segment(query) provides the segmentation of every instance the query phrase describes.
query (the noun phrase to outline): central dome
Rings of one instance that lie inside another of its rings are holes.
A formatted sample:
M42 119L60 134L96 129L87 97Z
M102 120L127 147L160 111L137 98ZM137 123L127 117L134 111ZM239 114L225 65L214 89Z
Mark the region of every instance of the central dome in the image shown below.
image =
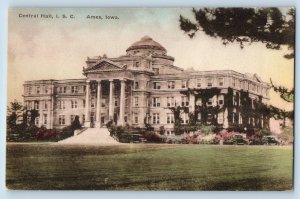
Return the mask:
M159 50L166 51L166 50L162 45L155 41L150 37L149 36L145 36L141 38L142 39L132 44L126 51L134 50L139 49L148 49Z

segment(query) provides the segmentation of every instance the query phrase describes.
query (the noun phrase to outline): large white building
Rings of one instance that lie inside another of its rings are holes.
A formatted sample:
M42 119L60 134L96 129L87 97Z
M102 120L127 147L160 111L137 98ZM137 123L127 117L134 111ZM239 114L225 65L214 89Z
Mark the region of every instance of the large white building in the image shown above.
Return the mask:
M167 54L167 50L160 44L146 36L133 44L126 50L126 54L115 58L109 58L105 56L88 57L86 61L87 66L83 68L84 78L78 79L25 81L24 86L24 103L27 109L35 109L40 112L35 122L39 126L43 125L50 129L55 128L60 129L70 124L77 114L84 126L98 128L106 125L111 120L118 125L128 124L132 126L141 128L145 127L145 122L151 125L156 129L163 125L168 133L172 133L174 126L174 115L171 107L188 107L188 112L183 111L180 115L183 125L189 123L189 113L193 113L198 121L221 126L225 128L232 126L244 126L261 127L267 123L262 116L243 116L244 109L240 108L243 103L241 99L246 92L250 99L250 107L256 101L268 99L269 85L261 80L257 75L242 74L231 70L197 71L192 70L188 71L173 65L175 59ZM206 102L201 96L210 91L216 92ZM207 111L211 107L219 107L219 112L203 111L204 107Z

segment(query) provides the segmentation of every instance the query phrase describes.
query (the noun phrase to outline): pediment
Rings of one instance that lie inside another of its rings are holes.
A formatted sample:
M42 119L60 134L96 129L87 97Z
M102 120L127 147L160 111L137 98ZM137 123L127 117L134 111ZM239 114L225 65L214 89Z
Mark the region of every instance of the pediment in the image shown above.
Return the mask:
M125 70L122 67L115 63L111 61L107 60L103 60L90 67L85 70L85 72L94 71L116 71Z

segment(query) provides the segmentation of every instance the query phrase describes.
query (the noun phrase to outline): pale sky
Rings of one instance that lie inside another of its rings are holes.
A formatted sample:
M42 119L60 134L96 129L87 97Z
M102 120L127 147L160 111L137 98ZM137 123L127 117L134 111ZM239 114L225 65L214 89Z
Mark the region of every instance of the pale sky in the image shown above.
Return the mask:
M195 38L191 39L180 30L178 20L180 14L192 17L191 9L164 9L152 8L142 9L138 8L128 9L58 9L15 9L9 11L8 66L8 102L15 99L22 101L23 88L22 84L27 80L83 78L82 71L87 56L95 56L105 54L109 57L116 57L126 54L126 49L133 43L147 34L167 49L168 54L176 58L174 64L185 69L192 67L196 70L219 70L228 69L243 73L256 73L267 83L271 77L275 84L292 88L294 83L294 60L286 60L283 55L289 52L285 46L280 50L266 49L264 45L260 43L247 46L241 50L238 44L223 45L219 39L212 38L199 31ZM271 103L282 108L291 109L291 104L282 102L278 96L271 91ZM107 20L87 19L87 15L110 16L118 16L119 20ZM20 18L18 14L38 14L40 18ZM59 17L63 14L68 16L71 14L76 18L72 19L55 19L56 13ZM52 14L53 19L41 19L39 14Z

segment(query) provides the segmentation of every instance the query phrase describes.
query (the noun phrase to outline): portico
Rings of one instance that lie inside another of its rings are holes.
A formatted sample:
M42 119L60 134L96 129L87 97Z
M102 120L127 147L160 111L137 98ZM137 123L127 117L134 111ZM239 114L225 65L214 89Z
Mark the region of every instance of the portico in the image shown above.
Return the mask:
M125 125L125 92L126 85L129 85L131 81L127 79L102 79L98 80L86 80L86 95L85 99L86 101L85 112L86 118L84 126L89 127L93 126L99 128L105 126L108 121L114 121L117 125L121 126ZM91 89L96 86L96 104L95 111L91 106L91 99L93 94ZM108 94L108 107L106 106L107 104L102 104L102 97L104 93ZM102 118L101 120L101 116L106 113L105 109L108 109L108 117L106 121ZM95 117L94 126L90 116L92 112L95 112ZM118 108L115 106L114 99L118 98L119 104ZM117 121L115 121L115 115L117 115ZM116 87L121 88L117 90ZM107 89L107 84L109 85ZM118 92L116 96L114 95Z

